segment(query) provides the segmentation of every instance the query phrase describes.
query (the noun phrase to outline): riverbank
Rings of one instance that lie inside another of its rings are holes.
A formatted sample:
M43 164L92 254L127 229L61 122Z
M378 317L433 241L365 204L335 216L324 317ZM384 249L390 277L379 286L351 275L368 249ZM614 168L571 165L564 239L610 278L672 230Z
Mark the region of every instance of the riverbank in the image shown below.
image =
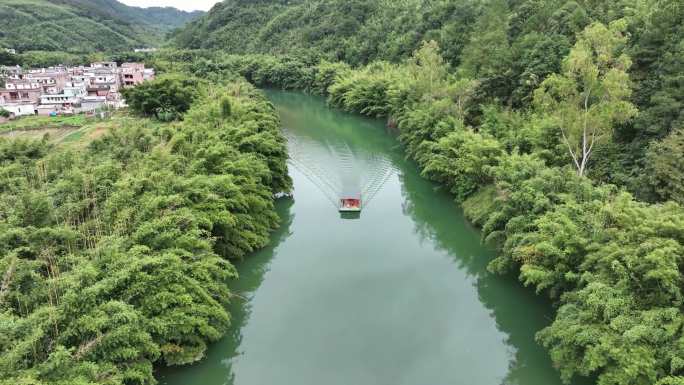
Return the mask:
M486 270L487 262L493 258L494 250L480 243L480 233L464 218L463 213L447 192L422 177L414 162L407 160L395 137L384 128L384 121L364 118L327 107L324 98L297 93L268 90L267 94L279 113L291 156L316 167L318 175L300 172L300 166L290 166L295 198L277 203L283 227L274 233L271 245L235 265L241 278L231 283L231 290L241 296L229 308L234 318L226 337L209 348L206 359L189 367L160 369L159 378L162 385L209 385L271 383L307 385L321 384L370 384L467 383L475 385L510 382L531 385L562 384L545 350L533 341L536 331L548 325L552 311L548 302L517 284L514 277L493 275ZM381 174L387 166L391 174L357 219L343 219L322 190L329 185L316 180L324 178L333 184L351 174L358 175L361 182L369 169ZM292 153L296 150L309 158Z
M565 382L576 376L595 376L598 381L613 381L618 377L621 384L638 384L644 377L646 382L668 384L678 379L680 369L671 371L671 363L678 360L681 314L681 269L684 252L684 208L674 202L651 204L639 201L618 186L596 183L585 176L580 176L560 135L555 115L541 110L511 110L496 104L477 105L477 80L451 77L434 44L427 45L405 64L378 62L354 70L342 63L306 62L290 57L274 57L265 55L223 56L215 68L239 73L259 86L295 89L324 93L331 104L350 112L384 118L395 124L407 155L419 164L422 175L445 186L459 202L464 202L473 221L483 229L483 238L499 245L497 256L488 266L492 272L518 274L522 284L533 287L557 305L553 324L538 333L537 338L549 351ZM643 335L639 325L649 325L647 334L653 338L632 339L633 335ZM630 367L637 362L639 374L631 374ZM655 358L645 362L640 352Z
M108 121L116 126L106 132L93 131L97 138L77 137L72 141L91 140L86 146L55 144L44 138L37 140L0 138L0 163L3 183L0 192L0 271L3 275L0 290L0 378L2 383L63 383L154 384L153 364L182 365L201 360L209 344L221 338L231 324L227 307L234 298L225 282L237 278L232 262L267 245L278 222L273 196L290 189L284 140L280 133L277 114L260 92L244 82L209 86L184 115L183 120L167 123L140 117ZM228 110L219 104L218 95L232 107Z

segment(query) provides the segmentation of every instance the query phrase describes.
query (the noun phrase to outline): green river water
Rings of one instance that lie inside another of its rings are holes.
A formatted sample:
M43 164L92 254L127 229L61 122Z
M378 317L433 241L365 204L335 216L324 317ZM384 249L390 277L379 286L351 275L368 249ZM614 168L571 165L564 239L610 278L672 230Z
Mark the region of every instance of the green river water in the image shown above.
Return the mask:
M327 108L324 99L292 92L268 91L280 114L292 157L290 172L294 182L294 199L282 199L277 203L283 226L273 234L270 246L237 264L240 278L231 288L243 298L231 304L232 327L225 338L211 346L205 359L192 366L160 370L161 385L436 385L449 384L480 385L518 384L523 385L561 385L546 351L533 341L535 333L549 323L552 312L550 305L513 279L488 273L485 266L495 253L480 242L480 233L468 223L451 197L421 177L414 163L405 160L401 149L381 121L362 118ZM359 218L342 218L334 205L335 193L362 191L365 207Z

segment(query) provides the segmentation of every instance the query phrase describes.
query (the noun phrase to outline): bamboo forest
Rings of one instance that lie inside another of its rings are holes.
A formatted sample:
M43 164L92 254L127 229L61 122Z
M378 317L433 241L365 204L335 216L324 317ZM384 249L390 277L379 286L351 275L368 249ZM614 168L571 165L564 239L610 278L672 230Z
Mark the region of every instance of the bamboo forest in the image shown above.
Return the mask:
M0 0L0 41L0 385L349 385L684 385L684 3L677 0L223 0L201 8L174 9L179 3L124 0Z

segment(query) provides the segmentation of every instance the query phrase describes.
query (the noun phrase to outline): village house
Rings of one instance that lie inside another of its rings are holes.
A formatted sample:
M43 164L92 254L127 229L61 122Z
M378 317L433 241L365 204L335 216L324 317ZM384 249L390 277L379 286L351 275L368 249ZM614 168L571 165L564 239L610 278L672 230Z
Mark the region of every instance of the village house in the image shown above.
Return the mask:
M24 116L28 116L37 114L37 104L13 104L9 103L7 104L3 104L0 98L0 108L4 109L8 111L15 117Z
M143 63L123 63L121 70L122 83L124 87L129 87L137 85L144 81L144 72L145 68Z
M155 78L154 69L147 68L141 63L124 63L119 67L116 62L96 62L88 66L66 67L61 66L46 68L24 70L20 67L3 67L0 72L4 85L0 90L0 106L16 116L38 114L42 115L69 114L94 111L105 106L116 108L125 107L125 101L121 98L120 90L125 87L132 87Z
M105 69L116 70L117 68L117 62L106 61L104 62L98 62L92 63L90 67L96 69L107 68Z
M40 99L40 104L37 109L39 115L49 115L55 113L72 114L76 112L75 108L80 107L81 99L87 95L85 84L81 83L70 83L70 86L65 86L60 94L43 94Z
M32 82L27 79L19 79L15 80L7 80L4 88L0 90L0 97L3 97L6 103L19 104L34 104L38 102L44 91L40 84Z
M68 79L68 74L65 68L56 68L52 68L29 71L23 78L38 84L43 88L44 93L57 94L64 87Z

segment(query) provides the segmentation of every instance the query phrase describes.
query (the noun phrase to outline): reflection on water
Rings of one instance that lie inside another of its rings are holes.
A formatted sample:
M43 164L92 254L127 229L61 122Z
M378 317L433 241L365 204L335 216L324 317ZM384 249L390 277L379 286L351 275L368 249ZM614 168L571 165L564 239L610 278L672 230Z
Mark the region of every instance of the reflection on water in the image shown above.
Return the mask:
M162 385L359 384L415 385L419 384L518 385L560 385L559 376L552 367L546 352L533 341L535 332L549 323L550 306L510 278L488 274L485 266L494 254L480 243L479 231L469 226L450 197L420 177L415 165L405 160L401 150L379 121L364 119L328 109L322 99L295 93L270 92L286 130L292 162L291 173L295 189L295 202L278 204L284 226L274 234L273 245L237 265L241 278L231 286L245 299L235 301L230 309L234 319L229 335L210 349L207 359L191 367L161 371ZM352 221L330 209L330 202L349 184L362 191L377 185L371 205Z

